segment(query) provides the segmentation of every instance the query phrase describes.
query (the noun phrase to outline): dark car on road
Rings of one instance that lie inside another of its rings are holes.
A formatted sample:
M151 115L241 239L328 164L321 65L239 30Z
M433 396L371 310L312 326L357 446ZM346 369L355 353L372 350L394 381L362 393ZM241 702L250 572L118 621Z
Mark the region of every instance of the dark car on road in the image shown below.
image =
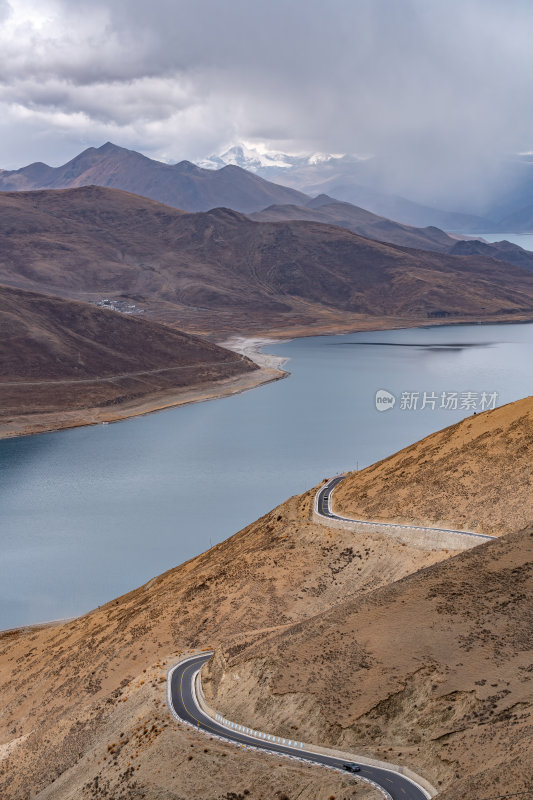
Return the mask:
M343 764L343 769L347 771L347 772L354 773L360 772L360 766L354 763L349 763L347 764Z

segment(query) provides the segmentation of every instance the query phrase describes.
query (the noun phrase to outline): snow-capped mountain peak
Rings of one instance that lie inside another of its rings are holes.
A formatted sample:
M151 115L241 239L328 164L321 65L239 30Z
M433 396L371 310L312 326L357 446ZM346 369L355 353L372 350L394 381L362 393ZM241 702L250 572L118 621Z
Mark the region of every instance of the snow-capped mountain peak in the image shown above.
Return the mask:
M236 165L250 171L264 176L292 168L322 163L346 157L342 154L330 154L317 152L312 154L290 154L271 151L260 145L249 145L245 143L239 143L230 147L219 154L212 155L207 158L197 162L198 166L209 169L217 169L229 165Z

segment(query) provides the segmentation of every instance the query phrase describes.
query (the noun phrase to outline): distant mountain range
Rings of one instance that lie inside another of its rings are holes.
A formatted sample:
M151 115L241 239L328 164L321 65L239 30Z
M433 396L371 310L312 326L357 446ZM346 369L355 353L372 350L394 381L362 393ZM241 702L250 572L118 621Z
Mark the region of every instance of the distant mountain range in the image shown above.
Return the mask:
M308 195L326 194L405 224L417 226L435 226L448 230L465 233L496 232L533 232L533 154L527 154L507 159L501 166L501 180L498 189L492 192L483 204L475 211L459 208L464 203L458 198L456 202L457 208L445 210L428 203L415 202L407 197L385 191L376 160L344 154L315 153L307 155L291 155L238 144L201 162L202 166L213 169L229 164L235 164L267 179L296 189Z
M319 192L334 196L339 199L367 209L374 213L408 225L421 227L434 226L444 230L467 234L496 232L499 228L497 224L489 219L470 214L439 209L417 203L401 196L385 193L351 181L341 172L320 182L305 184L306 193L314 194ZM290 177L284 174L280 179L285 185L289 184Z
M206 211L215 207L225 206L245 213L261 209L273 203L300 203L308 198L299 191L272 183L237 166L230 165L217 170L203 169L187 161L172 165L152 160L141 154L118 146L109 142L98 148L89 148L64 165L56 168L38 162L14 171L0 171L0 191L17 191L71 188L92 185L116 188L131 192L189 211Z
M203 211L218 207L226 207L249 214L258 221L292 220L301 219L339 225L361 235L380 241L439 252L476 253L502 259L519 266L530 267L532 259L529 253L514 245L459 246L455 251L456 241L439 229L437 219L447 229L492 228L486 220L427 210L421 216L431 221L422 228L392 219L408 218L412 221L421 218L420 207L391 197L379 198L377 194L361 187L356 192L353 184L347 193L360 196L361 204L357 205L322 194L314 198L298 190L276 184L246 170L239 164L245 164L256 171L297 174L300 168L305 171L355 168L361 161L350 157L319 154L304 157L279 154L262 154L257 151L236 147L217 157L220 163L217 168L203 168L186 161L171 165L152 160L139 153L108 143L99 148L89 148L63 166L55 168L39 162L13 171L0 171L0 191L17 191L79 187L89 185L98 185L130 191L187 211ZM368 208L385 207L390 212L376 214ZM220 166L224 159L232 159L237 163Z
M404 199L379 194L353 183L353 174L360 170L360 160L345 156L341 157L318 154L302 157L274 154L265 157L240 147L231 148L221 156L204 161L202 167L183 160L173 165L153 160L139 153L108 142L99 148L89 148L65 164L56 168L37 162L17 170L0 170L0 191L18 191L69 188L91 185L105 186L132 192L187 211L206 211L216 207L227 207L245 213L258 211L273 204L290 204L303 205L315 194L324 192L388 217L413 225L432 225L451 230L491 232L493 224L470 215L454 214L421 207Z
M94 302L106 298L132 303L145 309L147 316L189 331L218 335L239 331L293 330L321 325L333 330L337 326L412 324L437 318L489 320L530 317L533 312L533 273L482 255L451 255L373 241L340 227L311 221L256 222L233 210L221 208L204 213L187 213L139 196L112 189L95 186L64 190L0 193L0 281L6 285Z
M343 156L332 156L307 163L303 163L275 172L269 170L270 179L289 187L295 188L309 195L326 194L335 198L364 208L374 213L408 225L423 227L434 226L447 230L465 233L491 232L498 229L494 222L487 218L473 214L456 211L449 211L415 202L405 197L385 192L376 183L372 160L359 159L347 155ZM266 175L266 170L259 169L257 174Z
M188 161L166 164L108 142L99 148L89 148L64 165L54 168L40 162L15 170L0 170L0 191L19 191L100 185L129 191L187 211L206 211L216 207L227 207L245 213L258 212L272 205L289 205L306 206L313 196L325 194L405 225L420 227L430 226L461 233L520 232L533 230L533 157L523 157L510 164L506 192L486 207L483 216L425 206L403 197L385 193L375 186L375 170L371 160L351 156L316 153L304 156L265 152L237 145L196 165Z
M355 233L378 241L435 252L496 258L527 269L533 269L533 254L509 243L459 242L434 225L421 228L394 221L347 202L325 195L312 198L302 192L270 182L233 163L217 169L199 167L185 161L172 165L157 162L136 152L108 143L99 148L90 148L63 166L54 168L38 162L15 171L0 171L0 191L76 187L95 184L130 191L188 211L207 210L220 206L246 212L256 221L280 221L303 220L341 226ZM262 154L236 146L222 156L264 171L274 170L273 164L278 160L276 170L297 174L299 169L312 170L337 169L339 165L357 167L357 159L319 154L307 157L286 157L281 154ZM398 218L405 212L406 203L400 208L390 196L385 204ZM376 194L361 189L367 206L375 206ZM449 227L461 227L452 216L443 221L450 223ZM418 219L419 210L411 216ZM463 228L468 226L463 218Z

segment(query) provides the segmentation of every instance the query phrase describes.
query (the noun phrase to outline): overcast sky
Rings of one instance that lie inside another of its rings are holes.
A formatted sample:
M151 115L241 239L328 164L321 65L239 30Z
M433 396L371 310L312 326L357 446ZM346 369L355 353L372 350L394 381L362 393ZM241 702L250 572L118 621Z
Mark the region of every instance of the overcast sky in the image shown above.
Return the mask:
M474 163L479 170L503 153L533 150L533 1L525 0L186 0L0 0L0 168L15 168L36 160L60 165L85 147L111 141L164 160L199 159L241 140L291 152L313 151L387 155L399 171L412 170L422 177L438 163L442 172L466 175Z

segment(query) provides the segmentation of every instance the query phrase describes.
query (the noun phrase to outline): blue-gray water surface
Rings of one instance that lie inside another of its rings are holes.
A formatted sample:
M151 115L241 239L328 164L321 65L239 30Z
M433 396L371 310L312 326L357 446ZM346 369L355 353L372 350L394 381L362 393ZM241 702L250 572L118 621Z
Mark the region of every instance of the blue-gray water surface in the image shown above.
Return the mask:
M268 346L268 351L287 357L291 377L235 396L174 409L122 422L11 440L0 441L0 628L77 615L129 590L228 537L292 495L312 487L325 477L346 469L361 468L438 429L456 421L497 398L498 406L533 393L533 324L455 326L307 338ZM393 409L376 411L375 394L382 388L397 398ZM453 393L457 393L458 409L454 409ZM461 398L471 401L461 409Z

